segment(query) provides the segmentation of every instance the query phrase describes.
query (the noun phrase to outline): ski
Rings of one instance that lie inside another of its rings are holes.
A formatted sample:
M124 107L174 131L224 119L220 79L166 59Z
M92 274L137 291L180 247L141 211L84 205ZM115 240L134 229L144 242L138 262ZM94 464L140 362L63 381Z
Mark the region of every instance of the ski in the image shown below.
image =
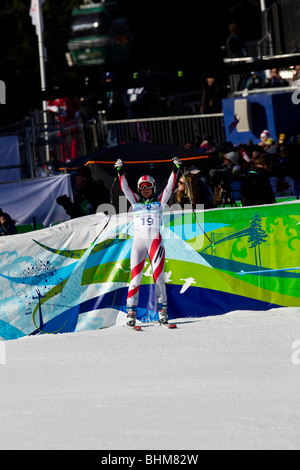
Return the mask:
M125 328L136 331L143 331L143 328L142 327L138 325L134 326L127 325L123 325Z
M159 323L159 325L169 329L175 329L177 328L177 324L173 323L167 323L163 324Z
M175 329L177 328L177 324L173 323L161 323L158 321L152 323L153 325L161 327L159 326L161 326L165 328L171 329Z
M124 325L126 328L131 330L138 331L144 331L144 327L146 328L150 326L155 326L162 327L170 329L175 329L177 328L177 324L173 323L168 323L162 324L159 322L153 322L149 323L145 323L145 324L141 326L139 325L134 326Z

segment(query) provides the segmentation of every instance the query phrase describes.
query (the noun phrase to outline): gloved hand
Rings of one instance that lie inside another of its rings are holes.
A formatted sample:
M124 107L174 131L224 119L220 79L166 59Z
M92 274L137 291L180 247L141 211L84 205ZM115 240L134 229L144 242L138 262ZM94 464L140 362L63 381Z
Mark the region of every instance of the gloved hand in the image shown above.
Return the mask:
M114 165L114 166L116 169L119 175L122 175L123 174L123 170L124 162L120 159L118 159Z
M180 170L182 170L182 164L181 160L177 157L175 157L172 159L173 167L173 172L176 173Z

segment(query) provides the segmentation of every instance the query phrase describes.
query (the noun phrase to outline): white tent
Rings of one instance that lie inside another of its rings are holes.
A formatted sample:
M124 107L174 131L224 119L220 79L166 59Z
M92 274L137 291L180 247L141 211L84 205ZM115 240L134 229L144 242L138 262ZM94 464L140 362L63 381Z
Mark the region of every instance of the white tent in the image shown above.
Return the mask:
M18 136L7 136L3 137L0 137L0 182L20 180L21 176L21 172L20 157L19 149Z
M24 180L10 183L0 184L0 208L2 208L3 212L7 213L15 220L17 225L32 223L34 217L37 223L43 224L44 228L48 226L52 223L65 221L70 219L63 208L57 204L56 199L57 197L65 194L73 200L72 192L71 179L70 175L61 175L57 176L28 180Z

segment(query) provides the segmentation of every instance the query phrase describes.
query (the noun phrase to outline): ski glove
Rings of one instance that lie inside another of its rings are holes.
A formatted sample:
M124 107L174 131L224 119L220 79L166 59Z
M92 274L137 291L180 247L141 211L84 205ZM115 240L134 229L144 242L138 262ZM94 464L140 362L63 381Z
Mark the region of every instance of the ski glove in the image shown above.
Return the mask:
M182 164L181 160L177 157L175 157L172 159L173 167L173 171L174 173L178 173L179 169L182 170Z
M124 162L120 159L118 159L114 165L114 166L116 169L119 175L123 175L123 168Z

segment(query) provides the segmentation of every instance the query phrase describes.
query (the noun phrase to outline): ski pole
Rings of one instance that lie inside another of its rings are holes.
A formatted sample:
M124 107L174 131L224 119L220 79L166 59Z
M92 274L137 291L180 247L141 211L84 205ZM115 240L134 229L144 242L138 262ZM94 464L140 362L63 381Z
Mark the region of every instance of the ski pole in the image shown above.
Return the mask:
M94 246L97 240L106 228L108 225L111 219L111 215L109 215L107 214L108 219L104 226L99 232L95 239L92 241L91 246Z
M116 175L113 181L111 188L111 199L110 203L113 204L113 190L118 176ZM116 168L118 172L120 172L122 168L123 167L118 167Z
M188 194L194 217L198 226L205 236L213 248L214 246L210 238L201 226L198 220L194 209L193 204L190 188L185 176L181 168L181 165L177 164L176 166L184 179L188 192Z
M116 176L113 181L111 188L110 194L111 198L110 199L110 203L113 204L113 192L115 184L117 180L117 176Z

